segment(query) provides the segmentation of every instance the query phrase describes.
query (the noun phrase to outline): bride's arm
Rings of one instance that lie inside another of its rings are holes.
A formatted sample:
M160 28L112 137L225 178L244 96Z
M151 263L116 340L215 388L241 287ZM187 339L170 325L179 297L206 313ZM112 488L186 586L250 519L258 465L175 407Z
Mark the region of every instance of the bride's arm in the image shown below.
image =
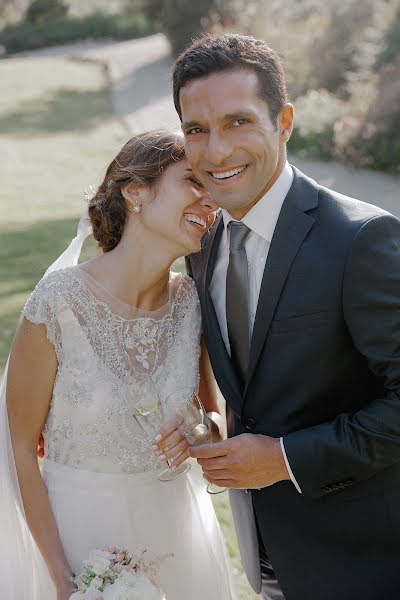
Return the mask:
M7 382L7 403L11 438L22 499L29 528L44 559L57 589L57 598L69 598L69 594L73 592L73 586L69 580L71 572L65 556L45 485L39 469L37 457L37 443L47 417L57 369L57 360L54 348L47 338L45 325L35 325L24 318L17 332L11 352Z
M212 425L212 431L213 441L220 441L224 436L224 419L221 414L221 409L218 404L216 384L211 365L208 352L202 335L201 342L200 373L200 379L199 394Z

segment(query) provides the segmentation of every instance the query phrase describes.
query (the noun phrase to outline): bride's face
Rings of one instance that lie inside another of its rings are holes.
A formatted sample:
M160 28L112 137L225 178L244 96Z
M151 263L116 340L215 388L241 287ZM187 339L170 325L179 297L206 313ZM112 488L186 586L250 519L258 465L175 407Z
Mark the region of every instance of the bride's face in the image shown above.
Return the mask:
M143 204L142 213L142 224L158 236L163 240L168 242L177 257L199 251L201 246L201 238L214 220L214 211L218 208L204 187L197 181L187 160L181 160L165 169L155 191L155 196Z

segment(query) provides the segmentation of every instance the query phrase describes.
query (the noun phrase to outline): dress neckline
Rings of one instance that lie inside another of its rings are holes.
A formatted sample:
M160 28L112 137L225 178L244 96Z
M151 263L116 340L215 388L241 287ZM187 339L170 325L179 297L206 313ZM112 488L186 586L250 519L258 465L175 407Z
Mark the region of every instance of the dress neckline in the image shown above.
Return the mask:
M148 310L139 308L129 304L116 297L104 286L85 270L78 266L71 267L71 271L93 296L97 303L107 307L111 314L125 321L132 321L145 318L152 319L156 321L161 319L171 312L174 305L184 278L183 274L170 271L168 302L153 310Z

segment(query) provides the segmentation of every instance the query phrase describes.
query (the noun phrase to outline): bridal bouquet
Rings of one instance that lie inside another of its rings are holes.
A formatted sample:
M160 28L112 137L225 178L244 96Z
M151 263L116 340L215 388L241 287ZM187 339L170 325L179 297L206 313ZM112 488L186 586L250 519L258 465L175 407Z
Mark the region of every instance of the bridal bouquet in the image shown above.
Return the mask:
M79 590L70 595L70 600L166 600L165 596L152 582L146 574L147 568L142 556L137 560L126 551L112 546L106 550L95 550L90 553L89 559L85 561L82 571L73 580Z

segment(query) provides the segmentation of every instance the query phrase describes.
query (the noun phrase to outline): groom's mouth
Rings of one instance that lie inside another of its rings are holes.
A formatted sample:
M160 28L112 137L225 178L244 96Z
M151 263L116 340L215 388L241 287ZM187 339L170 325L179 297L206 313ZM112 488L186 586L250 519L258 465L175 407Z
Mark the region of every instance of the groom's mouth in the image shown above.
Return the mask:
M212 171L208 171L208 175L212 178L215 183L220 184L218 183L231 182L237 180L247 169L248 165L242 165L240 166L227 168L227 169Z

